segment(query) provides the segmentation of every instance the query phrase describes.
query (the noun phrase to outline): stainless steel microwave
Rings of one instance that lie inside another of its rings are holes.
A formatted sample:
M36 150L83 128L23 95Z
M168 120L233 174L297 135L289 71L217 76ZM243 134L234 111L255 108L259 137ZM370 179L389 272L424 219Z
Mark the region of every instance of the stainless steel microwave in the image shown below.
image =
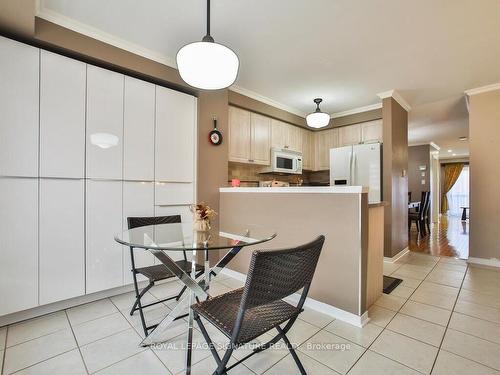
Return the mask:
M292 174L302 174L302 153L296 151L285 149L276 148L271 148L271 166L266 168L260 173Z

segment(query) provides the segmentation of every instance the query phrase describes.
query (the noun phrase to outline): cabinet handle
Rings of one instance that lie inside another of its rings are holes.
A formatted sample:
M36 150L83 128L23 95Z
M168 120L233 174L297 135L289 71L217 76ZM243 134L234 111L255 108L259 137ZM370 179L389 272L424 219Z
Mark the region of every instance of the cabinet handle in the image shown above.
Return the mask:
M285 145L284 148L288 149L290 147L287 145Z
M252 159L248 159L249 162L254 162L254 160Z

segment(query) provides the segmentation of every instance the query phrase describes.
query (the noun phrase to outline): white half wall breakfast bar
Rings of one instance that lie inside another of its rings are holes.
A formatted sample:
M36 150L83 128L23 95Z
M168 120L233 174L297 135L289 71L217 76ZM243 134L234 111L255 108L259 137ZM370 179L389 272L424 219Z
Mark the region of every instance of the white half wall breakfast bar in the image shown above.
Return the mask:
M383 285L383 227L384 203L368 203L367 189L360 186L348 187L295 187L273 188L220 188L220 226L228 227L233 223L253 223L272 228L279 234L274 240L257 248L274 249L283 248L307 242L321 234L327 236L314 277L306 304L310 307L357 326L362 326L369 321L368 309L382 293ZM226 272L234 277L243 279L248 269L252 251L241 251L228 266Z

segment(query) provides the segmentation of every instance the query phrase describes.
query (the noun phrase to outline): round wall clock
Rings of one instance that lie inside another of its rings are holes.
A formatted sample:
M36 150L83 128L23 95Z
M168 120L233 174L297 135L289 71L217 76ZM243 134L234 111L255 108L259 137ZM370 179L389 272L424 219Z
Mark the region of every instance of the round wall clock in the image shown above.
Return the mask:
M217 128L217 120L214 116L213 122L214 124L214 128L209 134L209 141L214 145L218 145L222 144L223 138L222 134Z

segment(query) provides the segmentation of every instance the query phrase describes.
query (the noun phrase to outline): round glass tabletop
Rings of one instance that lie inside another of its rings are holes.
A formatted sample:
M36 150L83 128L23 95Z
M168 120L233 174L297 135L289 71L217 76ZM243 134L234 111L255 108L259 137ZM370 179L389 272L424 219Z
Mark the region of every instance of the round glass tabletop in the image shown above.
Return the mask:
M171 223L139 227L124 231L122 233L115 235L115 240L124 245L136 248L164 250L214 250L248 246L257 244L272 240L277 234L271 229L252 224L235 224L223 225L217 229L213 228L207 231L196 231L193 226L185 223Z

